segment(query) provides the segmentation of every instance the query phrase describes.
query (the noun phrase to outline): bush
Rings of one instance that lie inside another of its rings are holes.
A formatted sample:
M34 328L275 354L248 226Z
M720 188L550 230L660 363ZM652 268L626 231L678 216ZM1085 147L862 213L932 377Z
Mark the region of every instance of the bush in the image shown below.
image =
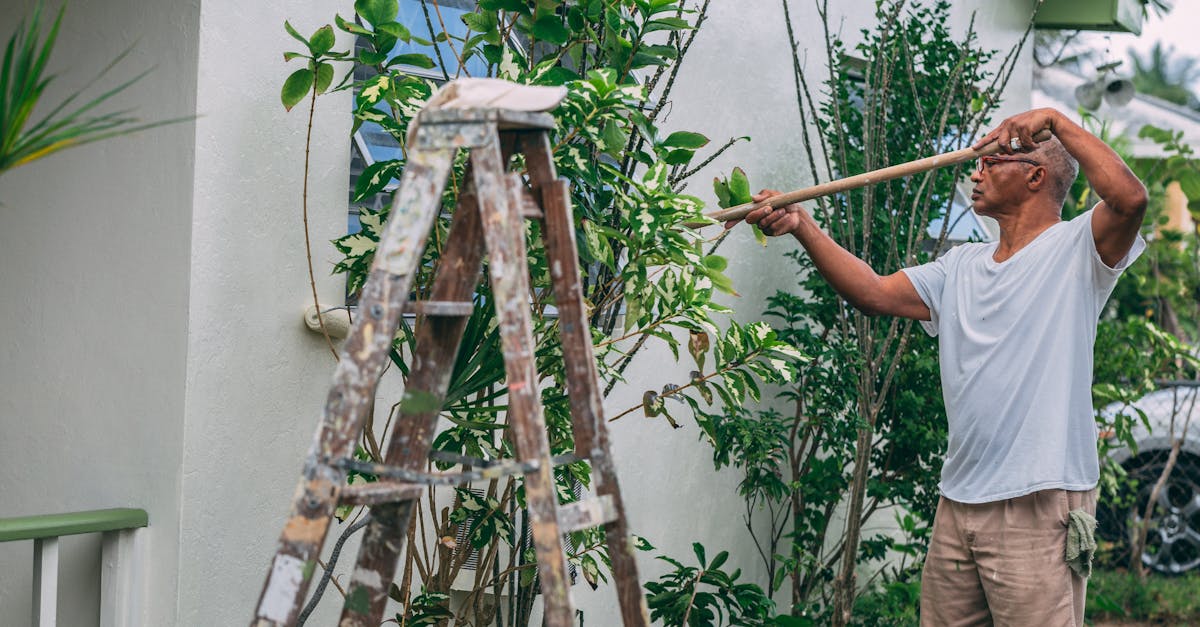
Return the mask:
M1087 616L1089 620L1121 620L1152 621L1164 624L1200 624L1200 573L1193 573L1179 577L1149 577L1142 582L1135 573L1124 570L1097 570L1089 580L1087 598Z

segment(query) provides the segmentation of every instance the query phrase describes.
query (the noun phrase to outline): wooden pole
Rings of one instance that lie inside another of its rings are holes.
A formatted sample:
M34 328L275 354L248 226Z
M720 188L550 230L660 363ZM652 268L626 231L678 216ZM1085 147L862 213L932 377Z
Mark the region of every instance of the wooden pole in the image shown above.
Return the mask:
M883 168L860 174L781 194L759 203L748 203L704 214L709 218L721 222L744 219L751 212L765 206L776 208L854 189L973 160L983 156L992 155L999 151L999 144L995 141L978 150L969 147ZM1033 136L1038 143L1050 139L1053 133L1048 129L1043 129ZM684 225L693 228L701 228L708 223L689 222Z

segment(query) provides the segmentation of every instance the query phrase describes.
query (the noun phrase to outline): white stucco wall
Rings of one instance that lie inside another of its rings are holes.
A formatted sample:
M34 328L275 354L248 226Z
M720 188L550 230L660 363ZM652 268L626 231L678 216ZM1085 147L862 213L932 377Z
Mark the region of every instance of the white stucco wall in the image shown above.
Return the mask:
M245 623L252 611L332 374L333 361L322 339L302 328L299 315L310 299L299 202L307 103L286 114L277 100L282 81L298 64L283 64L281 52L299 46L281 28L285 18L307 35L353 4L176 0L153 8L132 0L84 0L71 3L57 64L74 64L70 78L79 79L140 37L129 67L159 66L125 101L152 101L154 115L201 114L197 122L87 147L5 175L0 181L0 337L6 350L0 352L0 516L116 506L141 506L150 510L145 616L147 625L220 625ZM718 145L731 136L753 136L695 176L692 192L711 201L710 178L742 165L755 185L788 189L806 184L783 16L776 1L717 1L679 76L666 128L701 131ZM731 553L730 567L742 567L748 580L764 583L751 541L743 529L736 472L714 473L710 450L689 421L681 431L634 414L610 425L632 526L668 554L689 559L693 540ZM343 281L328 274L336 254L327 241L344 232L350 119L348 94L322 96L317 104L309 209L318 290L324 303L340 303ZM796 281L781 255L796 244L774 240L765 251L740 231L722 248L742 297L730 301L742 322L758 318L767 294ZM0 545L0 624L25 624L29 608L29 544ZM63 624L92 624L97 590L84 574L98 560L96 541L69 543L64 580L83 579L81 601L63 604ZM982 4L977 22L985 44L1007 48L1022 32L1030 1ZM683 380L693 365L666 366L666 350L644 354L627 372L630 382ZM618 624L612 589L589 590L581 584L574 594L590 625ZM808 57L811 67L822 65L815 12L807 3L794 3L797 34L814 42ZM1028 105L1029 55L1023 54L1009 87L1008 112ZM850 34L867 22L873 1L835 2ZM643 387L632 383L605 402L610 415L639 402ZM333 590L312 624L330 624L339 604ZM641 557L643 581L656 578L664 568L648 554ZM966 24L968 11L954 8L957 32ZM27 0L0 0L6 10L26 7Z
M352 14L352 3L243 2L215 0L202 4L196 109L204 116L197 123L193 245L191 257L186 417L180 528L179 625L235 625L250 620L331 379L334 361L323 339L304 328L300 314L312 299L305 256L301 196L308 102L286 113L278 100L283 79L301 63L284 64L281 53L301 46L282 28L285 18L306 36L333 19L334 13ZM344 280L330 275L336 252L328 241L345 232L349 159L350 103L348 91L318 98L309 187L309 220L318 293L324 303L342 304ZM330 624L335 620L326 614L311 624Z
M180 462L183 432L194 124L186 123L81 147L30 164L0 176L0 424L0 517L135 506L148 510L151 526L144 532L146 551L146 625L173 625L178 551ZM199 0L171 0L155 4L152 12L139 0L77 0L70 3L49 69L61 76L44 100L49 104L82 85L124 49L135 45L134 51L93 95L150 67L155 70L104 110L136 107L143 120L190 115L194 110ZM93 535L65 538L60 579L59 625L95 625L98 608L99 538ZM0 543L0 625L29 624L32 542ZM0 1L5 39L34 3L26 0Z

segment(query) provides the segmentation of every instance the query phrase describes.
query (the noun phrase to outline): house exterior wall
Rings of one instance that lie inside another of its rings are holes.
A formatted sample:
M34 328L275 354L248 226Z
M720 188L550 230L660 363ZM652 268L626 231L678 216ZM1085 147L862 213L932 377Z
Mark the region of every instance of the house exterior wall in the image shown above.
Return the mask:
M213 0L202 3L197 91L197 126L193 240L191 258L186 417L181 510L178 625L244 625L251 618L336 364L323 338L306 330L301 315L312 298L306 261L301 199L308 101L285 113L278 96L285 77L302 62L283 63L282 52L303 47L282 28L285 19L307 36L338 14L351 15L353 2L310 2ZM319 97L313 127L309 188L309 215L316 289L323 303L342 304L344 279L330 275L338 254L328 242L345 232L351 111L349 91ZM327 602L313 624L332 625L340 604ZM339 40L337 49L349 48L349 40Z
M184 123L74 149L21 167L0 177L0 402L0 518L116 507L139 507L148 510L151 526L144 531L147 578L143 593L146 625L173 625L177 583L185 377L195 125ZM105 109L136 108L143 119L162 119L193 114L200 10L198 0L163 0L150 9L138 0L82 0L69 4L49 70L60 75L44 99L50 104L83 85L128 46L135 46L129 57L89 93L100 94L113 79L125 80L153 66L155 70ZM59 625L96 625L100 540L94 535L64 538L60 575ZM0 543L0 625L27 625L30 617L32 542ZM5 39L35 4L30 0L0 0ZM48 12L62 3L45 2Z
M322 338L304 329L300 315L311 299L304 253L300 197L307 102L284 114L277 97L283 80L298 64L283 64L281 53L299 46L282 31L285 17L303 34L352 11L351 3L183 1L150 10L133 0L72 2L59 59L103 60L138 39L139 66L160 66L138 90L163 115L199 113L197 122L69 152L0 179L0 316L6 348L0 355L0 482L5 494L0 516L122 505L150 509L145 618L148 625L220 625L245 623L251 614L330 380L334 362ZM696 175L692 192L712 202L707 180L740 164L756 187L794 188L806 184L783 16L778 2L718 0L679 75L667 128L703 131L718 146L727 136L753 136ZM668 555L689 556L693 540L731 553L730 567L742 567L748 580L766 584L742 524L736 472L713 472L710 451L690 422L681 430L632 414L610 426L632 527ZM340 303L343 280L328 273L337 255L328 242L346 229L350 101L345 93L320 97L315 114L309 209L317 290L323 303ZM781 255L796 244L774 240L764 251L742 229L722 248L742 297L730 300L742 322L758 318L767 294L796 282ZM28 548L0 546L0 624L22 624L28 614ZM1021 35L1032 2L975 3L984 44L1007 48ZM662 350L645 354L626 373L632 382L684 380L692 366L686 359L675 367ZM619 624L612 589L580 585L573 592L590 625ZM796 2L792 17L798 34L813 41L807 63L823 66L817 18L810 4ZM831 3L848 35L869 24L873 0ZM1029 51L1019 61L1004 108L1011 112L1028 105ZM643 388L633 383L611 394L605 408L612 415L640 401ZM331 624L339 606L333 590L311 624ZM648 554L641 556L642 580L655 579L664 569ZM95 604L95 590L70 615L83 617ZM961 33L970 15L956 4L955 29ZM79 560L95 562L98 549L92 545ZM25 7L19 0L0 0L6 6ZM355 552L349 545L341 572Z

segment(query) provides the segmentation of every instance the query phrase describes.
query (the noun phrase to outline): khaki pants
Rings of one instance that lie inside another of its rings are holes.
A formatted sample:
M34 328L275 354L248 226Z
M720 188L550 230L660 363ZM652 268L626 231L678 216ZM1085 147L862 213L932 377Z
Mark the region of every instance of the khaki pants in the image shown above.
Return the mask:
M1094 516L1096 507L1096 490L1081 492L1052 489L1001 501L979 504L963 504L941 497L936 513L930 546L923 570L921 604L922 627L953 627L981 625L1054 627L1083 625L1086 581L1073 573L1065 562L1068 512L1081 508Z

